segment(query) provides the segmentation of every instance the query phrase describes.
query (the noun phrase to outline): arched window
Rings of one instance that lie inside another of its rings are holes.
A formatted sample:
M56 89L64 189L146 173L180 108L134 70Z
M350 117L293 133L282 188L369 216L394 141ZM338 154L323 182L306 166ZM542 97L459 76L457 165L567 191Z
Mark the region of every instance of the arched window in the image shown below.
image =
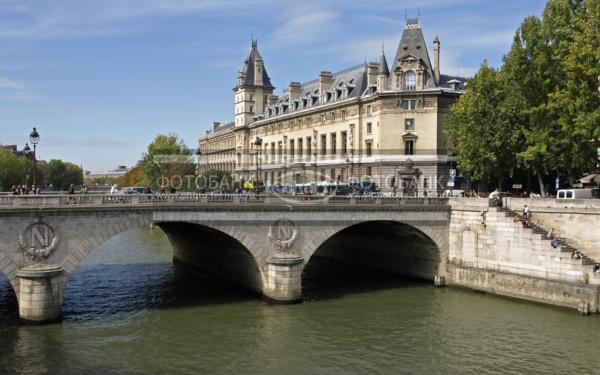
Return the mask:
M416 88L416 76L414 72L415 71L408 71L404 73L404 90L414 91Z

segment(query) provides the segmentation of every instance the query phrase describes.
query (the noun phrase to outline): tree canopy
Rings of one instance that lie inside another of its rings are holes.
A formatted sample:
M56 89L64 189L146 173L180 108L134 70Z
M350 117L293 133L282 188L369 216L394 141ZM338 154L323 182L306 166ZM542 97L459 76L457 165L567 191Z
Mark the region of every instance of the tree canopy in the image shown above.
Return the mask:
M544 190L543 176L548 174L564 177L571 182L596 166L598 144L600 137L600 96L597 89L600 72L600 0L550 0L546 6L542 18L527 17L516 31L512 46L500 70L495 71L484 64L476 76L469 81L467 91L450 110L446 134L458 154L457 159L459 167L472 173L473 177L482 182L511 175L515 169L520 168L537 175L542 194Z

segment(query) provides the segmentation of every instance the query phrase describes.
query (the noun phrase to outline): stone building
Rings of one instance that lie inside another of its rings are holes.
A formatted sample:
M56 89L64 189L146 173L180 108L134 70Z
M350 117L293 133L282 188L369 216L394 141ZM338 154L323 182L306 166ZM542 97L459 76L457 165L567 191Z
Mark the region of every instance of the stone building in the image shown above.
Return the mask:
M200 150L204 153L200 160L200 170L221 169L231 170L240 179L258 179L268 184L309 183L323 181L345 181L363 179L374 180L383 191L390 191L395 185L400 193L408 194L437 193L445 188L449 169L448 143L443 133L443 118L464 88L466 79L440 74L440 40L436 37L434 41L434 63L431 62L419 19L407 19L394 59L389 66L383 50L379 62L361 64L336 73L321 71L317 79L305 83L291 82L279 97L272 94L274 90L255 40L238 78L234 91L234 122L223 126L215 125L212 130L199 140Z

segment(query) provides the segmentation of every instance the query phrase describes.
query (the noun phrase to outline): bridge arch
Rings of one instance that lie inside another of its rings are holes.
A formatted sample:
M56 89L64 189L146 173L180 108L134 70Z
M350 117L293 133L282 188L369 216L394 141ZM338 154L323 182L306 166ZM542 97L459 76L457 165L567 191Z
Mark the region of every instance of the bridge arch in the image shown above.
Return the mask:
M65 286L68 279L78 265L97 247L117 235L136 228L152 225L158 226L167 236L173 248L173 260L190 265L208 275L243 286L257 292L262 292L262 270L256 261L255 254L245 245L247 239L232 227L221 227L207 223L199 223L180 221L153 221L152 215L123 215L103 228L95 231L93 235L69 247L68 253L61 264L65 271L64 274ZM223 253L212 253L213 257L197 256L195 245L208 245L217 243L226 249ZM235 275L236 270L244 277L235 277L231 280L227 280L227 276ZM222 263L200 262L204 258L224 262ZM242 268L241 265L246 265L247 269Z
M0 274L4 276L9 282L15 295L18 295L20 287L19 280L17 276L18 266L11 257L1 252L0 253Z
M156 223L166 234L173 248L174 260L188 265L211 277L251 290L257 293L263 293L263 271L259 263L256 250L252 247L247 247L248 239L233 228L229 226L222 227L205 223L182 221L164 221Z
M433 280L438 273L446 257L448 245L447 231L440 228L424 225L413 225L397 220L370 220L358 222L317 231L314 238L303 251L305 262L305 268L310 265L311 260L320 258L352 265L381 270L387 272Z

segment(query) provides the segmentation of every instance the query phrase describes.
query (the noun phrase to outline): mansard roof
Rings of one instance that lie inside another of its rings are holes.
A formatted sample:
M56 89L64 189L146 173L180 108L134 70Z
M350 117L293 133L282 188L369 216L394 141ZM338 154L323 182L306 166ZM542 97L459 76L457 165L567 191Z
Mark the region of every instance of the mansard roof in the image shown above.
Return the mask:
M432 88L436 87L434 79L433 68L429 57L427 48L421 27L419 19L407 19L405 28L402 35L401 39L392 67L392 71L394 71L400 67L402 60L411 56L421 61L426 72L426 79L425 88Z
M352 98L360 97L366 89L367 81L366 69L364 63L332 74L333 80L329 89L322 93L319 90L319 79L312 80L301 84L300 95L290 102L290 96L289 89L286 89L274 105L265 108L265 118L269 118L302 110L336 102Z
M257 48L257 40L253 40L251 48L249 55L245 61L241 73L244 77L243 86L254 86L254 79L255 63L257 59L263 60ZM267 73L267 70L263 61L263 67L262 72L263 76L262 79L263 83L263 87L274 88Z

